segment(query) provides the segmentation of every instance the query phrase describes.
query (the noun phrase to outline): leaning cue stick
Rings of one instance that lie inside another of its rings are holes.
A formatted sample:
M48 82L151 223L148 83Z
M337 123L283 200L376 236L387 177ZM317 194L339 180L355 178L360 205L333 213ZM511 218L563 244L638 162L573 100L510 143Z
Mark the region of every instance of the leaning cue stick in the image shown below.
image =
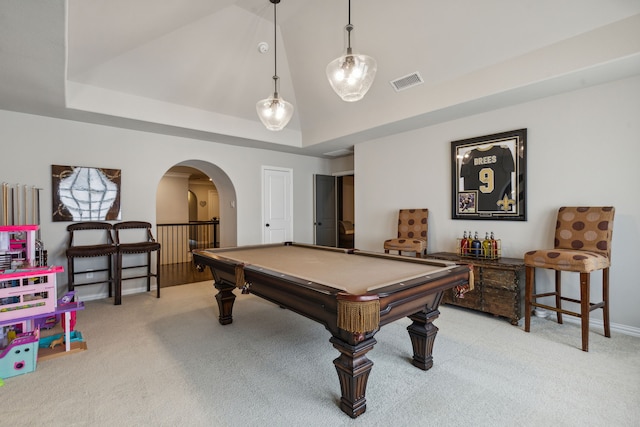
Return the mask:
M7 208L7 201L8 203L7 192L6 183L2 183L2 192L3 208L2 212L3 212L2 224L6 226L7 224L7 217L8 213Z
M27 187L26 183L23 187L23 202L24 208L23 206L24 214L24 225L27 225L28 223L28 218L27 220L28 212L27 193Z
M40 226L41 222L40 211L40 188L37 188L36 191L37 211L36 209L37 215L37 225ZM37 233L37 237L39 241L41 236L40 234L41 232L40 227L38 227Z
M32 186L31 196L32 206L32 220L33 224L36 224L36 187L34 186Z
M21 225L21 204L20 185L16 184L16 225Z
M19 202L19 195L17 192L16 186L12 185L12 194L11 207L12 215L11 213L12 221L12 225L19 225L19 218L17 217L16 206Z
M5 201L6 199L5 206L5 225L9 225L9 184L5 182L4 186L5 192Z
M12 186L11 191L11 225L15 225L14 205L14 189Z
M21 209L21 202L20 189L20 185L16 184L15 188L16 192L16 208L15 213L16 221L16 225L21 225L21 213L20 215Z

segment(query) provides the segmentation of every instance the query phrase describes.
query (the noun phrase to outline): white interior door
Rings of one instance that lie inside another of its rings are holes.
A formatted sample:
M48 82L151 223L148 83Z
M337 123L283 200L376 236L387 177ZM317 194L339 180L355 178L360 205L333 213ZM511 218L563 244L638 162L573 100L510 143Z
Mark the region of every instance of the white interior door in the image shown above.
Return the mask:
M263 243L278 243L293 240L292 201L292 169L269 167L263 167Z

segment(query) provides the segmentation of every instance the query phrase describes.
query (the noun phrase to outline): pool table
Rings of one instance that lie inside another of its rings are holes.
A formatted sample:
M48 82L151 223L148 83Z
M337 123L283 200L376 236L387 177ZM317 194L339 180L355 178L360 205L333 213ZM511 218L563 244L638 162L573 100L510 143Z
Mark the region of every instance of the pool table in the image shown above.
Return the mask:
M221 325L231 323L235 288L241 288L243 293L251 293L321 323L332 335L330 341L340 354L334 361L341 387L341 409L354 419L366 411L365 393L368 377L373 364L366 356L376 343L374 336L380 327L406 316L414 322L408 328L413 348L413 364L423 370L431 369L433 344L438 330L432 323L440 314L438 310L444 291L452 288L462 294L473 286L472 267L451 262L413 258L349 249L341 249L286 242L287 243L200 250L193 252L194 263L201 268L209 267L213 275Z

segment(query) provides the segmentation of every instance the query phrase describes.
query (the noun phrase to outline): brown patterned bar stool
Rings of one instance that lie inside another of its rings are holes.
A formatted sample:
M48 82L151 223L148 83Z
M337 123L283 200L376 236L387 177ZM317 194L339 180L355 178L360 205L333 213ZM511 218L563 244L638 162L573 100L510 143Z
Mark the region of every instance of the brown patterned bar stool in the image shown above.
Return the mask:
M539 307L556 312L558 323L562 324L562 313L581 318L582 338L582 351L588 351L589 326L590 311L603 308L604 336L610 338L609 305L609 270L611 259L611 243L615 211L614 207L562 207L558 210L554 244L554 249L529 251L523 256L526 269L525 307L525 331L530 332L531 307ZM580 300L561 296L561 271L576 272L580 274ZM535 294L535 268L555 269L555 292ZM603 288L602 295L603 301L596 303L590 303L590 273L597 270L603 270L602 284ZM562 308L562 301L568 301L580 305L580 312L574 312ZM555 296L555 307L535 302L537 298Z
M77 286L90 285L104 283L108 283L108 297L112 296L113 285L116 281L116 271L113 258L117 251L117 247L112 236L112 224L104 222L82 222L71 224L66 228L69 233L68 246L66 250L66 254L68 265L68 288L70 292ZM93 258L96 257L107 257L107 264L106 268L90 269L85 269L81 271L76 271L75 262L77 258ZM80 283L76 281L76 276L82 274L102 274L106 272L106 279ZM84 244L90 240L91 244ZM78 232L82 232L81 237Z
M155 240L151 231L151 224L147 222L137 221L126 221L120 223L114 224L117 248L117 256L116 267L118 272L116 276L117 278L115 289L115 305L121 305L122 289L122 281L131 279L146 278L147 282L147 291L151 291L151 277L156 277L157 298L160 298L160 277L161 245ZM123 256L128 254L146 254L146 264L123 267ZM141 268L146 268L146 274L139 275L128 277L123 277L122 270L131 269L138 269ZM157 256L156 267L156 273L152 273L151 268L151 253L155 251ZM135 240L131 241L132 236Z
M415 257L420 258L427 253L428 215L428 209L400 209L398 217L398 227L397 238L393 239L389 239L384 242L384 252L388 254L390 250L398 251L399 256L404 252L415 252Z

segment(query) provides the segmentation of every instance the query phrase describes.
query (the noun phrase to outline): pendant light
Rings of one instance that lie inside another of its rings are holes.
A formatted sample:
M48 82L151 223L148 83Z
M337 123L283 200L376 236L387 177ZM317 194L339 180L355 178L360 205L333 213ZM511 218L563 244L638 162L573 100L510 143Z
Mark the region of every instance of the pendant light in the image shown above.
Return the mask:
M331 86L341 99L348 102L353 102L362 99L372 85L377 69L376 61L372 57L361 54L354 54L351 47L351 32L354 28L351 22L351 1L349 0L349 7L348 24L345 28L347 32L348 44L346 54L336 59L329 63L326 69L327 77Z
M277 17L276 6L281 0L269 0L274 6L274 74L273 78L274 82L274 91L273 95L256 103L257 114L262 122L268 130L279 131L283 129L288 123L292 117L294 108L292 104L286 101L279 96L278 91L277 60Z

